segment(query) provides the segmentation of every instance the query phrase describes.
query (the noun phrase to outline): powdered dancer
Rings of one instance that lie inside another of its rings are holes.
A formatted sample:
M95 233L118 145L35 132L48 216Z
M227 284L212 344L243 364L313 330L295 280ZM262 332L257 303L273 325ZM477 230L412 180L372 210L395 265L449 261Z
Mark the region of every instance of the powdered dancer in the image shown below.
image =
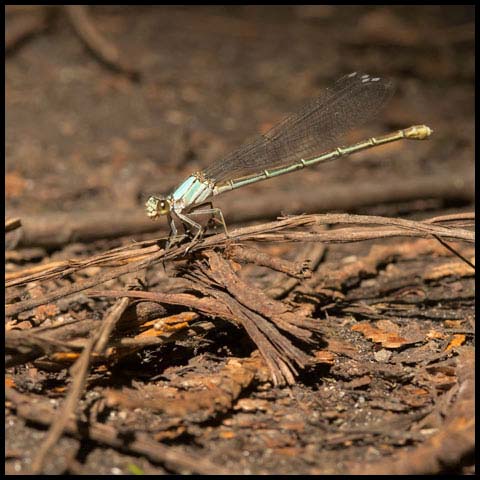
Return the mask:
M169 239L174 241L177 237L176 221L180 221L187 231L195 230L194 241L203 233L204 228L190 217L202 214L218 215L228 237L226 224L221 210L214 207L209 199L222 193L323 162L328 161L379 145L403 139L424 140L433 132L427 125L417 125L385 135L370 138L349 146L338 147L339 137L373 117L392 95L393 89L391 82L384 79L354 72L339 79L331 89L326 90L324 94L307 104L295 114L288 117L263 135L257 135L224 158L214 163L203 171L193 173L169 195L165 197L151 196L146 203L147 215L153 219L163 215L167 215L171 230Z

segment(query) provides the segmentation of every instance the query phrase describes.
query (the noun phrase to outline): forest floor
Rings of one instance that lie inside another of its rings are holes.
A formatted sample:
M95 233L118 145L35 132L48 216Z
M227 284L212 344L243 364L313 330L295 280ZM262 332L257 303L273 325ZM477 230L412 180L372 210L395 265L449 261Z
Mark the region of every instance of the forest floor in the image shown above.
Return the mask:
M473 473L474 437L474 38L473 7L418 6L414 7L169 7L107 6L82 9L15 7L7 8L6 129L6 473L135 474L197 473L206 474L398 474ZM222 209L231 235L227 239L219 227L187 250L188 242L165 250L166 220L150 221L143 206L149 195L167 193L187 177L229 153L251 135L263 132L352 70L394 79L396 94L381 113L346 137L342 145L421 123L435 131L426 142L399 141L220 196L214 204Z

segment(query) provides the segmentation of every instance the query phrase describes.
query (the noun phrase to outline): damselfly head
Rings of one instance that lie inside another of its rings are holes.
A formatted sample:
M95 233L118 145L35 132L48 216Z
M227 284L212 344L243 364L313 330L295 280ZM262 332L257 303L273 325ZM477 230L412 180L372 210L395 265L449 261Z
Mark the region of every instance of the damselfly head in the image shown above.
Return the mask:
M170 203L167 198L162 198L151 196L147 201L145 205L147 214L151 219L155 219L160 216L168 214L170 211Z

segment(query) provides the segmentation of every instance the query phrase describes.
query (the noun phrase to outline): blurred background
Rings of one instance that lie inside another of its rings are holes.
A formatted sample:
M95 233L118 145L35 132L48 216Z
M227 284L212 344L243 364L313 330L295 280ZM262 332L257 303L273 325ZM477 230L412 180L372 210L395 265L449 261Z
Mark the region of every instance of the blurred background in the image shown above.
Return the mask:
M286 213L341 211L407 216L425 212L471 209L474 201L474 6L89 6L72 12L66 7L6 6L6 216L19 216L26 220L44 215L94 215L97 220L121 212L122 221L132 220L128 234L167 229L164 219L154 224L146 218L143 204L149 193L167 193L192 172L205 167L241 144L248 136L265 131L343 75L355 71L391 78L396 83L396 94L381 114L345 140L352 141L424 122L435 131L427 142L398 142L325 165L252 186L219 197L217 205L223 208L228 224L262 220Z

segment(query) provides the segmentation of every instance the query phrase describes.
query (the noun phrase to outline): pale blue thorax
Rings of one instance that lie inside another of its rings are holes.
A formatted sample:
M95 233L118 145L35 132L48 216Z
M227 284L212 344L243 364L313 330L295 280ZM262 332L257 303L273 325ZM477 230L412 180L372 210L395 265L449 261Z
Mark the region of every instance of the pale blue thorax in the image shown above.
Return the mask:
M208 199L213 193L213 186L206 182L201 180L195 175L191 175L174 191L171 197L173 209L178 212L180 212L184 209L190 206L201 203Z

